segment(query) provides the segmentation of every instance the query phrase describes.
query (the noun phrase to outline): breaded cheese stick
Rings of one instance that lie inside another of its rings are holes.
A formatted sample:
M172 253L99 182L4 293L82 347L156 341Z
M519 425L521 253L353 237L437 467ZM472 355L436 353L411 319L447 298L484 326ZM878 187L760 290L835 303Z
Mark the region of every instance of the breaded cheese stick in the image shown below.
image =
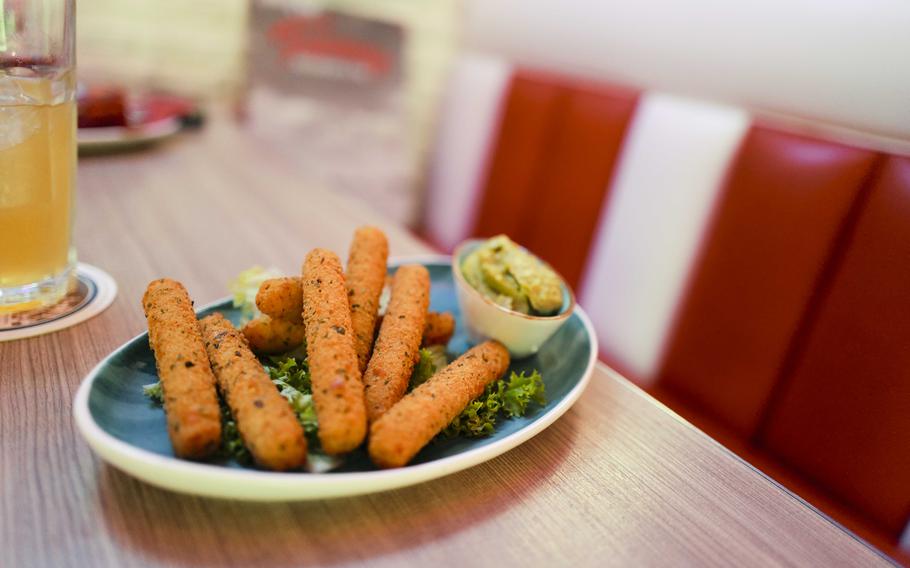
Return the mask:
M218 386L229 406L244 444L248 448L256 463L268 469L282 471L299 467L306 461L307 449L303 430L288 401L280 394L255 356L250 350L243 334L218 312L206 317L200 321L205 347L212 365Z
M281 319L302 325L302 295L300 277L281 277L265 280L261 285L256 296L256 305L261 312L275 319Z
M242 331L254 353L262 355L272 355L287 352L301 345L305 339L305 331L303 323L297 324L286 320L274 318L267 315L262 315L245 324ZM448 343L455 330L455 320L450 312L428 312L421 346L444 345ZM382 319L381 315L377 320L377 333L381 325Z
M368 420L372 423L395 404L405 393L414 366L419 357L419 350L425 324L429 301L430 283L429 273L425 267L418 265L407 265L399 268L394 275L389 305L363 379Z
M428 311L421 344L421 347L426 347L434 345L446 345L454 334L456 325L454 317L450 312L436 312ZM377 317L377 324L376 337L384 319L384 315Z
M422 346L439 345L447 345L455 331L455 320L453 315L449 312L429 312L426 319L426 323L423 331Z
M473 348L409 393L371 425L368 449L371 458L376 465L386 468L404 466L435 436L441 431L473 400L482 394L486 386L503 375L511 362L508 352L499 342L487 341Z
M356 230L350 247L345 278L349 300L355 345L360 371L365 372L372 348L380 298L386 280L387 270L388 244L386 236L379 228L364 225Z
M263 315L250 321L242 327L242 332L248 342L251 349L257 354L269 355L283 353L291 350L302 344L305 338L305 329L302 323L294 323L285 319L272 318L267 315Z
M185 288L180 282L168 279L161 279L150 282L141 301L149 328L149 343L154 352L159 378L161 382L169 434L175 455L186 458L203 458L211 454L220 446L221 438L220 410L215 389L215 383L191 301Z
M307 255L303 268L303 312L314 403L319 425L318 434L323 450L328 454L339 454L353 450L361 444L366 434L366 414L363 389L352 330L351 315L340 261L336 254L324 249L315 249Z

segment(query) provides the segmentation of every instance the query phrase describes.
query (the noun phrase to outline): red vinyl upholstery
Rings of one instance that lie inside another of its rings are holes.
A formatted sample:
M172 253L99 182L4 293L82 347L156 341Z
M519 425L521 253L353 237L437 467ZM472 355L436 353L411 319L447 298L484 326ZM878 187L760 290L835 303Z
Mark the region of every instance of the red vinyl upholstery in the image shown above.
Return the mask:
M885 163L862 208L809 325L791 373L785 377L779 398L770 411L759 441L787 463L877 523L895 541L910 517L910 158L890 157Z
M679 301L651 393L749 461L844 524L896 556L899 535L910 518L910 159L754 125L741 143L723 181L701 239L701 247ZM577 289L610 192L610 185L638 100L635 92L522 70L512 76L501 109L479 191L472 235L484 237L504 232L545 258ZM664 229L643 224L641 232Z
M474 231L474 235L486 237L505 232L547 261L574 287L578 284L627 125L634 111L636 95L628 91L566 80L562 78L519 71L513 78L506 100L498 137L488 170L488 176Z
M716 206L688 292L679 312L657 383L712 416L746 439L752 435L780 372L789 347L845 218L877 158L874 152L754 127L745 139Z
M547 160L545 153L550 134L550 126L555 120L558 99L562 90L558 84L536 80L517 74L512 80L504 102L498 135L487 169L487 180L482 192L482 199L475 223L474 235L479 236L490 236L500 232L512 235L517 241L522 233L525 206L535 201L536 177L539 165Z

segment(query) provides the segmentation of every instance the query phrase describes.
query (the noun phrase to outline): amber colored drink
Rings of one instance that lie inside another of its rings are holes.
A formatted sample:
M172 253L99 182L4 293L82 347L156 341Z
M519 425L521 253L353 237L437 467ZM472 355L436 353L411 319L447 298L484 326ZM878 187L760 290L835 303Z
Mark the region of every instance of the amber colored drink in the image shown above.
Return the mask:
M9 70L0 69L0 312L35 308L55 303L66 293L75 261L71 243L76 157L76 116L71 73L43 77L32 71L26 76L13 76Z

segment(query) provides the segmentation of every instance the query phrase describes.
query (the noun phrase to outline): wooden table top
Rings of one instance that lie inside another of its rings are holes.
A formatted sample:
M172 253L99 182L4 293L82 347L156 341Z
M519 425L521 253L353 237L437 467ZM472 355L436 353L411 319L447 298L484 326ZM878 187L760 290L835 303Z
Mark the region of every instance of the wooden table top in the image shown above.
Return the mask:
M602 565L879 565L887 559L739 459L613 371L601 365L578 403L551 427L518 448L477 467L421 485L374 495L318 502L255 504L183 496L148 486L102 463L78 436L71 415L71 400L82 377L110 351L145 328L139 300L147 281L164 275L183 281L199 306L226 295L226 281L254 263L294 273L308 249L322 245L344 253L355 226L372 222L388 231L393 256L426 252L428 247L360 205L300 184L296 166L235 125L211 123L204 131L147 152L80 161L76 237L80 259L106 269L121 286L116 302L98 318L55 334L0 344L0 564L8 566L279 566L325 564L504 566Z

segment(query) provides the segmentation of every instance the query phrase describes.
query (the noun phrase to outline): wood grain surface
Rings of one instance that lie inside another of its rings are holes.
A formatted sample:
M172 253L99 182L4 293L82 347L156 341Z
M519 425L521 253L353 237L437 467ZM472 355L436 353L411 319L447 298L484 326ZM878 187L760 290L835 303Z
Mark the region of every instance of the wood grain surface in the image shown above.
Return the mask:
M609 369L599 366L589 388L572 410L533 440L485 464L436 481L370 496L294 504L253 504L182 496L143 484L100 462L76 433L71 414L71 400L82 377L110 351L145 328L139 300L147 281L164 275L183 281L199 306L226 295L226 282L242 269L258 263L296 274L307 250L320 245L344 253L355 226L372 222L388 231L392 256L429 251L426 247L361 204L352 203L317 188L303 186L294 163L269 151L268 143L231 124L212 122L204 130L148 152L80 161L76 240L80 258L111 272L121 289L113 307L90 321L55 334L0 345L0 566L290 566L364 564L383 566L825 565L874 566L889 561L755 470Z

